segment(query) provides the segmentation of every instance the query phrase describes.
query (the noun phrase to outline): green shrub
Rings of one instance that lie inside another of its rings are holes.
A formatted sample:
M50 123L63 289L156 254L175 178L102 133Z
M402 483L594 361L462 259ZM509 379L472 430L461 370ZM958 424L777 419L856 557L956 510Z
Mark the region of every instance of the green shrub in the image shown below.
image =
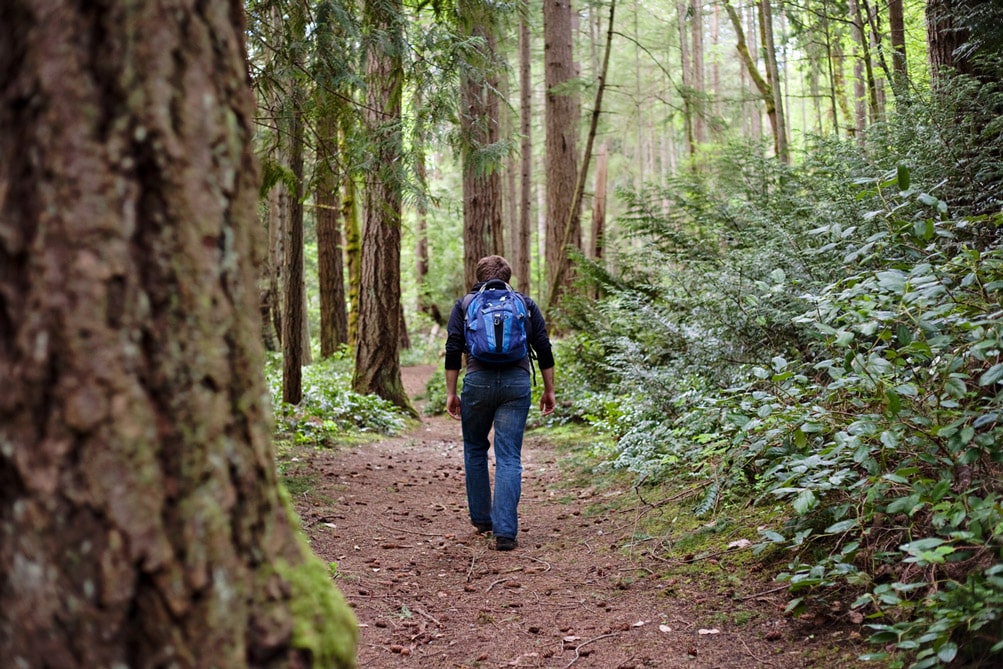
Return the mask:
M350 390L351 382L351 363L343 357L336 357L303 367L303 399L297 406L282 402L282 363L280 355L272 355L268 361L266 376L272 396L278 433L290 435L297 443L308 443L322 446L339 437L349 433L368 432L390 435L401 433L406 424L406 419L393 404L374 395L361 395Z

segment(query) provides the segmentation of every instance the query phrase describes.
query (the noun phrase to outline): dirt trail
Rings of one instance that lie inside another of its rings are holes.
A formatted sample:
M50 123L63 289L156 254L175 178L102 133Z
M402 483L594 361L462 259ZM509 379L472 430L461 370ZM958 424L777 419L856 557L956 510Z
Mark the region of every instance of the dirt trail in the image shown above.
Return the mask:
M590 508L614 493L598 493L591 488L569 489L562 477L558 454L538 437L529 436L524 447L524 477L519 548L509 553L495 551L491 540L475 533L466 516L459 424L446 417L424 418L422 424L405 436L333 451L309 451L298 465L318 476L312 488L295 499L314 550L324 561L337 563L337 583L354 608L360 624L359 667L489 667L604 668L660 667L715 668L847 666L844 633L810 628L783 618L783 593L756 594L776 587L769 583L749 583L747 588L723 587L720 582L694 583L686 578L674 578L666 562L621 549L632 533L633 517L629 514L590 515ZM412 397L421 392L432 368L407 368L404 383Z

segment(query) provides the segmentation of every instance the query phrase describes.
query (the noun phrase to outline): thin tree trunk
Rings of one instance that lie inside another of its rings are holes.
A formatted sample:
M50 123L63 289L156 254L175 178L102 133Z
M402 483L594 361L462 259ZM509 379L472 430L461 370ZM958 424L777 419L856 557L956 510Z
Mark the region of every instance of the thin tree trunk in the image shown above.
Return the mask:
M4 666L74 669L105 667L354 667L355 618L298 532L294 513L280 491L274 460L252 258L260 230L256 218L259 173L252 147L254 107L248 86L242 4L226 3L205 12L182 2L166 12L160 4L8 0L0 5L0 63L8 64L0 92L0 348L0 482L0 657Z
M850 0L849 6L853 23L853 35L859 49L860 56L854 70L857 81L858 105L864 103L869 114L870 123L876 122L880 117L877 93L877 88L874 76L869 37L865 27L866 25L861 0ZM858 107L858 127L861 132L866 128L868 119L862 118Z
M692 49L691 56L691 79L693 107L693 140L698 145L704 143L707 138L705 116L706 111L704 101L706 97L706 92L704 66L704 42L703 0L690 0Z
M340 226L340 210L339 176L336 172L338 137L338 125L333 115L328 115L318 121L321 132L317 149L317 164L318 176L315 192L318 256L318 273L320 316L320 353L322 358L333 356L341 346L348 343L348 329L345 297L343 255Z
M531 287L531 251L532 169L533 160L532 123L531 39L528 18L524 15L520 18L519 31L520 75L520 125L522 138L521 142L520 171L520 198L518 232L515 241L516 254L514 268L521 292L528 295Z
M696 146L693 95L694 88L690 49L687 26L687 17L690 0L678 0L676 4L680 50L681 88L685 146L687 154L692 160L696 153Z
M889 18L890 38L892 52L893 72L892 87L897 97L902 98L907 92L909 81L907 62L903 0L887 0Z
M272 322L280 347L283 337L282 313L286 248L288 244L287 239L288 202L289 198L288 191L284 182L280 182L269 192L268 209L269 248L268 253L270 268L268 279L268 286L272 308ZM277 156L277 160L285 161L284 157Z
M303 331L304 324L303 213L303 172L304 130L300 97L294 94L290 134L290 166L295 182L295 189L290 198L287 241L285 257L285 275L283 321L283 401L289 404L298 404L302 398L302 367L304 363Z
M783 162L787 164L790 160L786 125L786 118L774 39L772 0L760 0L760 26L766 70L774 107L774 115L773 119L776 155Z
M361 290L361 263L362 237L359 224L358 190L355 181L347 171L343 178L341 209L344 226L345 244L345 261L347 266L348 282L348 342L350 347L355 347L358 337L359 306Z
M597 262L601 261L605 254L605 228L607 189L608 147L605 141L600 146L597 153L595 177L595 192L593 200L592 221L592 228L590 258Z
M774 88L760 73L747 45L740 18L729 0L725 0L724 6L735 30L737 42L736 47L749 75L763 99L766 111L771 124L774 138L774 147L777 157L781 157L781 150L786 144L782 139L783 124L779 121L780 114L776 104L777 98ZM765 30L761 26L761 33Z

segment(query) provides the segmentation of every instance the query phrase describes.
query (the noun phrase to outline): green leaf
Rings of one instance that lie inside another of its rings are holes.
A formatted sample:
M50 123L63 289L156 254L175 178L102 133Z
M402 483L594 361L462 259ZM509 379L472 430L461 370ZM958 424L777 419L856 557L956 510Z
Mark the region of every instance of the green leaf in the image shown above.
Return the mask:
M897 168L897 177L898 187L900 191L908 191L910 187L910 173L909 168L904 165L899 165Z
M947 663L952 662L958 654L958 646L953 642L947 642L942 645L938 651L937 656L940 661Z
M888 413L892 416L897 416L901 410L901 400L898 394L893 389L888 389L885 393L888 403Z
M841 521L829 526L825 531L827 533L843 533L857 526L858 522L855 518Z
M805 489L796 497L792 504L796 512L800 515L805 515L818 505L818 500L813 492L813 491Z
M979 377L979 386L988 386L998 382L1003 378L1003 363L997 363Z

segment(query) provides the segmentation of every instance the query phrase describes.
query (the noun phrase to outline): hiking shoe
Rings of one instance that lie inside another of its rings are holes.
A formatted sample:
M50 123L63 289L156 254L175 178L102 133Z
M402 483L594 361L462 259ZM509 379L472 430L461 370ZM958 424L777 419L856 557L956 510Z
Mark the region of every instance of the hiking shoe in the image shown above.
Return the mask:
M475 528L477 533L484 534L492 531L492 523L472 523Z
M513 538L498 536L496 539L496 550L501 551L510 551L514 549L518 546L517 540Z

